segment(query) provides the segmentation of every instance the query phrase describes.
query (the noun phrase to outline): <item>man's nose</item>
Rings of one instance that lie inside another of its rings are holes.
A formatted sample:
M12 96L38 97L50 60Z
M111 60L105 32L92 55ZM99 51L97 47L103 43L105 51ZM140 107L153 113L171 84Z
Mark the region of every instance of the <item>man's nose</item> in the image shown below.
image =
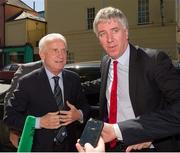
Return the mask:
M107 42L112 42L114 38L113 39L113 34L109 33L107 35Z

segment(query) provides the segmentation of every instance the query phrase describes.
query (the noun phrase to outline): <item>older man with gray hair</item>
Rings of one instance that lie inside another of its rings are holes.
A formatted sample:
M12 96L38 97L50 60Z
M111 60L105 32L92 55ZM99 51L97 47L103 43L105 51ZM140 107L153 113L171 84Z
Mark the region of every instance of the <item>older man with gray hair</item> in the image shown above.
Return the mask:
M21 132L23 128L25 120L28 115L31 115L36 117L35 131L33 144L32 151L46 152L57 151L61 151L66 152L71 151L75 151L75 144L77 139L80 136L83 125L89 117L89 106L83 93L81 87L79 75L71 71L63 69L66 63L67 55L67 43L65 38L63 35L56 33L52 33L45 36L40 40L39 45L39 53L42 63L42 67L31 72L24 76L20 78L17 87L14 92L14 96L8 102L5 109L5 115L4 120L8 127L12 130Z

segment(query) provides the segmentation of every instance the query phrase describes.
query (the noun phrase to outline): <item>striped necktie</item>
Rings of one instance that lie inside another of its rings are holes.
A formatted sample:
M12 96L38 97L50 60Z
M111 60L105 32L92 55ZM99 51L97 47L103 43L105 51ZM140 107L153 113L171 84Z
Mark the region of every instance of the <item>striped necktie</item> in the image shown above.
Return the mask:
M63 108L63 102L62 93L61 89L59 85L59 76L55 76L53 77L55 85L54 88L54 96L59 110L62 110ZM61 126L58 130L57 134L54 139L54 141L57 145L58 144L62 143L67 136L67 131L65 126Z
M54 88L54 96L59 110L61 110L63 107L63 102L62 93L61 89L59 85L59 78L61 77L57 76L55 76L53 77L55 85Z

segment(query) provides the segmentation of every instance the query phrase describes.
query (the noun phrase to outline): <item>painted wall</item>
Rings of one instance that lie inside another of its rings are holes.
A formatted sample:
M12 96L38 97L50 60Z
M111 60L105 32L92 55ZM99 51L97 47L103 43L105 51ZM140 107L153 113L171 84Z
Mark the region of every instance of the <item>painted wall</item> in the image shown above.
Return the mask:
M5 43L6 41L5 45L8 46L23 45L25 44L27 38L26 31L26 21L24 20L21 20L17 21L7 22L5 25Z
M46 24L47 23L34 20L28 19L22 19L24 20L20 20L9 22L6 23L6 38L6 46L24 45L26 42L31 43L33 47L36 47L41 37L45 35L46 29Z
M45 0L45 15L47 23L47 33L56 32L62 33L66 36L69 46L69 51L74 53L75 57L75 62L91 60L99 60L104 53L98 42L96 37L92 30L87 30L86 16L86 12L87 8L95 7L96 13L100 8L108 6L113 6L118 8L122 10L126 15L128 19L129 23L129 27L130 39L133 44L149 48L159 48L163 49L173 58L177 58L176 31L176 23L175 0L164 0L163 11L164 16L163 20L164 22L164 26L161 26L162 22L160 7L160 0L149 0L150 18L150 24L146 25L138 25L138 0L90 0L55 0L51 1L49 0Z

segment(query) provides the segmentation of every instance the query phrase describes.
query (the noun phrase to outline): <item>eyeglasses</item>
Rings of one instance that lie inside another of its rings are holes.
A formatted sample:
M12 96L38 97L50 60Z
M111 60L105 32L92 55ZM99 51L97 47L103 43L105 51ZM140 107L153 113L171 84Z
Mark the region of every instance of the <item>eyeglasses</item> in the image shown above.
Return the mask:
M54 48L56 49L50 49L50 52L54 54L61 54L59 53L64 54L65 54L69 51L65 49L60 49Z

